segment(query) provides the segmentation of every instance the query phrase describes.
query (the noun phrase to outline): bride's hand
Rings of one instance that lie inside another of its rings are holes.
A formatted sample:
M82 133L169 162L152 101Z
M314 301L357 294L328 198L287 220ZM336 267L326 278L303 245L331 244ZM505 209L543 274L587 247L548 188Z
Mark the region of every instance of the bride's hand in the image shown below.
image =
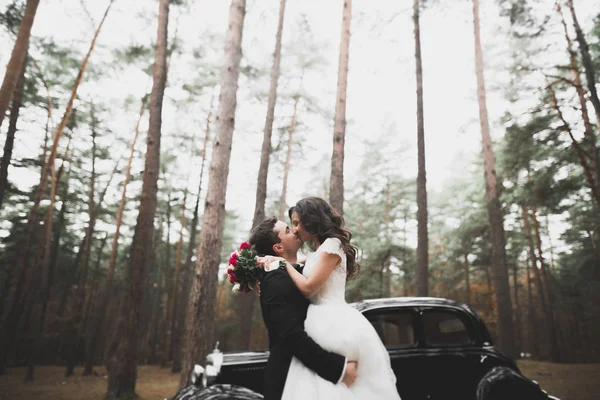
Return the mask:
M256 258L257 264L258 266L266 270L270 270L274 269L278 268L272 264L277 264L281 261L285 261L286 260L280 257L272 256L267 255L269 256L259 257Z

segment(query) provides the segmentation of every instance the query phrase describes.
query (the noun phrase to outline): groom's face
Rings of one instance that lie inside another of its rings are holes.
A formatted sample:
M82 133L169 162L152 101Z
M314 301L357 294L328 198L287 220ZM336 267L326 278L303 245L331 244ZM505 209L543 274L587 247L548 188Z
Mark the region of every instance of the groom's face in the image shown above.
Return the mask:
M278 236L281 242L274 245L274 249L279 255L288 254L294 254L298 251L302 244L301 240L297 236L293 231L285 222L281 221L277 221L273 229Z

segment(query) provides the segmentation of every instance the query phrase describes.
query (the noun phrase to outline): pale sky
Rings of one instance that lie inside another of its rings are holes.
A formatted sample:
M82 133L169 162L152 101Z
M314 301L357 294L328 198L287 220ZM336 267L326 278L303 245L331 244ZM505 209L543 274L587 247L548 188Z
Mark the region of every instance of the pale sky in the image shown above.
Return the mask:
M345 183L347 190L358 179L364 141L379 137L386 147L398 149L403 155L390 167L400 170L407 177L416 177L416 96L412 15L412 0L354 0L353 7L347 104ZM440 2L422 12L421 25L423 62L427 177L430 196L460 176L478 156L481 148L476 91L471 1ZM321 50L322 65L304 76L302 91L309 94L329 116L325 118L300 113L298 118L306 126L297 134L303 141L303 154L294 153L289 183L288 203L292 204L305 194L321 195L321 182L329 176L341 25L342 0L287 1L283 41L282 75L294 73L291 55L293 48L309 45L298 40L300 17L306 18L312 30L310 41ZM183 54L174 56L164 108L162 149L172 149L178 158L168 176L181 187L187 182L194 192L197 187L197 173L188 178L188 171L199 171L197 157L190 163L190 149L182 149L176 135L197 133L196 144L201 143L204 123L211 96L208 92L186 107L174 102L187 96L180 88L182 84L194 81L196 68L204 62L220 65L230 2L226 0L197 0L185 8L171 7L169 34L183 41ZM241 78L227 197L227 209L239 214L240 232L246 235L252 220L266 101L252 100L257 92L267 93L269 82L268 73L255 83ZM85 53L108 0L47 0L40 4L32 32L33 37L49 37ZM505 20L501 18L495 0L481 0L481 17L489 114L494 138L500 138L503 130L498 121L509 106L502 93L508 82L507 66L510 62ZM102 80L81 84L80 97L96 98L114 106L106 122L119 137L129 141L136 121L140 97L149 87L148 76L133 67L119 73L110 70ZM146 0L116 0L98 41L98 48L92 57L91 66L110 59L110 50L137 43L146 45L155 41L158 2ZM270 71L274 46L279 0L248 0L244 32L244 64ZM38 125L24 125L32 131L18 133L14 157L37 154L42 145L44 116L41 112ZM577 0L576 5L584 27L589 29L591 17L600 11L600 5L592 0ZM0 49L0 72L2 76L13 44L6 33L2 31ZM292 102L281 97L275 110L279 125L290 121ZM205 59L193 60L190 51L210 35L216 36ZM34 183L37 175L12 169L8 179ZM278 195L281 186L279 173L274 169L269 179L268 192ZM297 81L281 78L279 93L297 91ZM143 151L147 124L146 114L137 148ZM107 201L116 203L121 191L116 189L108 194ZM115 154L127 154L125 145L115 146ZM54 116L54 123L58 122L64 108L64 102ZM135 100L129 107L122 104L128 95ZM90 141L85 138L75 138L83 148ZM551 12L554 1L548 1L544 11ZM143 169L143 161L138 159L134 171ZM0 0L0 9L4 10L10 0ZM83 10L82 2L94 20L93 24ZM552 48L562 51L562 41ZM4 144L6 123L0 137ZM129 216L137 215L133 204Z

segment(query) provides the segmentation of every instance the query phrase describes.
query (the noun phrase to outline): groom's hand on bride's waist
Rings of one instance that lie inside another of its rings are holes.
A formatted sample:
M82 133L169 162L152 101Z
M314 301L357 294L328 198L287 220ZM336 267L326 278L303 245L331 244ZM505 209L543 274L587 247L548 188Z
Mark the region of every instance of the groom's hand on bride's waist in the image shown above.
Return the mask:
M353 361L348 361L345 368L344 375L342 381L347 387L350 387L355 381L357 377L357 362Z

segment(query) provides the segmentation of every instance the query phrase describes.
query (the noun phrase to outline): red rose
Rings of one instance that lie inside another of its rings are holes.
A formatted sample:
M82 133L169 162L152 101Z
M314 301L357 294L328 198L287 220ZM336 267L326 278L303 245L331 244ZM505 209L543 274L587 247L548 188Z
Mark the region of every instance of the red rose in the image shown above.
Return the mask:
M235 274L233 270L228 270L227 272L228 274L230 283L234 284L237 279L237 276Z
M232 253L229 260L229 264L235 266L237 265L239 256L238 255L237 253Z
M249 249L251 249L251 245L249 243L245 242L243 242L240 246L240 250Z

